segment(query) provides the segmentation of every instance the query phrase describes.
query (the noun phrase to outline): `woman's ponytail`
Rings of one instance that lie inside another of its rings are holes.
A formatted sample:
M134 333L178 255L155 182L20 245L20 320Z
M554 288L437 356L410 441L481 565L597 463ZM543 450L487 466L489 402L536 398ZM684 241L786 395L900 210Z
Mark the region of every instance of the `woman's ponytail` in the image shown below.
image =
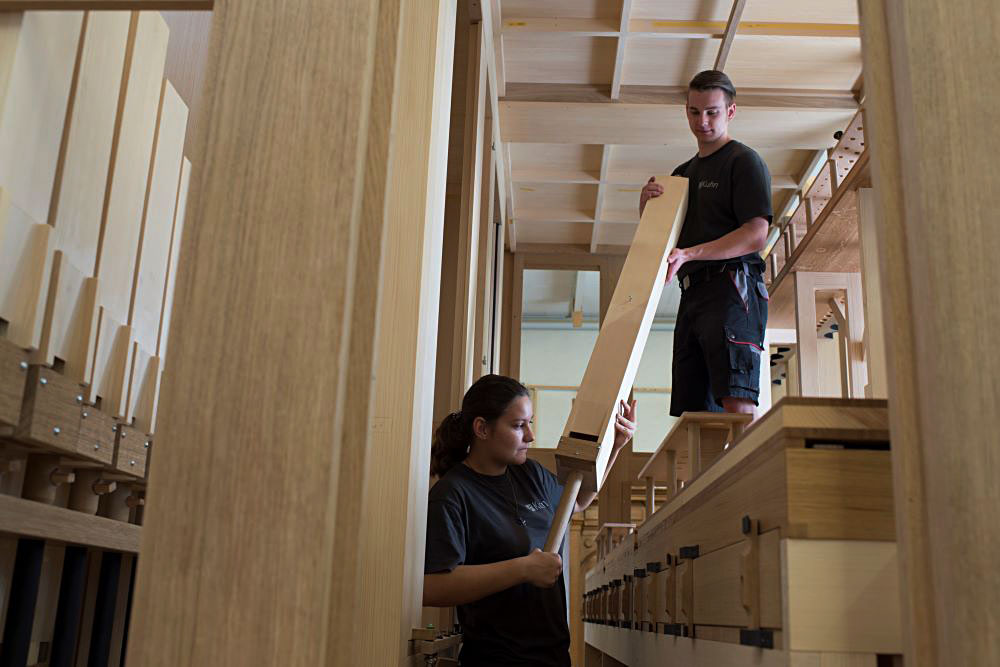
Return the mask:
M435 431L432 442L431 461L431 474L440 477L453 467L462 462L467 455L472 437L471 424L465 425L461 412L454 412L444 418Z

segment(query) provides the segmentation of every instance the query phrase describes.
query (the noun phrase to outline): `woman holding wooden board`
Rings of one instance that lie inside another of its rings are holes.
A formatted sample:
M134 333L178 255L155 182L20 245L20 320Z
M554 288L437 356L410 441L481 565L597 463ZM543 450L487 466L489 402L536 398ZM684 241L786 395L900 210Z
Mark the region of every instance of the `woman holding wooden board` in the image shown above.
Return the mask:
M474 667L524 665L569 666L569 635L561 556L541 551L563 488L553 474L526 456L534 437L531 426L533 412L528 390L514 379L488 374L473 384L464 397L461 410L446 417L436 431L432 449L432 473L440 477L429 497L423 604L430 606L457 606L463 633L462 666ZM631 439L635 429L635 401L622 405L616 421L616 435L609 470L619 450ZM575 511L583 511L597 495L593 493L579 496Z

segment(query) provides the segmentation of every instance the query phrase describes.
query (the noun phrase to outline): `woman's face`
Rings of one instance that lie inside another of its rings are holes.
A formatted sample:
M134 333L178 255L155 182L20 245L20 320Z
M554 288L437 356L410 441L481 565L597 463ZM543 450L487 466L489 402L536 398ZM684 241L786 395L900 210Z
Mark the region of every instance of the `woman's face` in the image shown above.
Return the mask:
M477 419L474 427L477 437L477 447L483 448L485 454L496 463L506 465L519 465L525 462L529 445L535 440L531 424L533 417L533 409L530 397L520 396L512 401L505 411L491 424L486 424L484 420Z

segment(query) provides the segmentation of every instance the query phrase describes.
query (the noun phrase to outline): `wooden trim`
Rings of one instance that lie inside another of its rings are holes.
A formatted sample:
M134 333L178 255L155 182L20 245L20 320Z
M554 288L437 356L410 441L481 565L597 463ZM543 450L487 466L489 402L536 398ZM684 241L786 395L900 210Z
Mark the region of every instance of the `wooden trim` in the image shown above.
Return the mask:
M766 89L740 88L738 102L740 108L762 108L774 110L841 109L858 109L858 104L851 91L810 90L806 89ZM499 102L612 103L610 85L592 84L560 84L518 83L507 83L505 96ZM622 85L618 102L629 104L650 104L683 107L686 103L687 87L680 86Z
M622 0L622 4L620 17L619 30L610 95L611 99L618 99L620 92L623 77L624 57L631 13L632 0Z
M725 69L729 54L737 32L740 26L741 17L746 4L746 0L734 0L730 14L715 61L713 69L721 71Z
M141 530L139 526L19 498L0 493L0 532L63 543L75 544L131 553L138 553Z
M69 11L108 10L121 11L211 11L214 6L214 0L0 0L0 12L9 11L35 11L46 10Z
M590 251L594 253L599 242L599 238L600 234L599 230L604 198L607 190L608 170L608 166L610 159L611 146L605 144L602 148L602 155L598 188L595 204L594 217L590 247Z
M511 34L526 33L552 33L599 37L619 37L626 31L632 36L697 39L724 38L728 23L720 21L688 20L632 19L626 27L610 18L530 18L512 17L504 20L502 32ZM860 27L855 24L786 22L763 22L756 21L740 23L737 33L741 35L792 37L858 37Z

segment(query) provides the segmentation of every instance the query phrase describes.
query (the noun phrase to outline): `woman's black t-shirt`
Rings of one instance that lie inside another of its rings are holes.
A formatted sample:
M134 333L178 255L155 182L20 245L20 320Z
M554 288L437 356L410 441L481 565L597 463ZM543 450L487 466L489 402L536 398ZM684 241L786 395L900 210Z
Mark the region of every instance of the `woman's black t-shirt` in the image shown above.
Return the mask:
M505 475L490 476L477 473L463 463L454 467L435 484L429 494L425 574L448 572L460 565L488 564L528 555L533 548L542 549L562 490L557 478L535 461L528 460L522 465L510 465ZM561 576L556 585L545 590L526 582L458 608L458 615L463 634L461 665L471 667L499 667L522 666L570 667L565 579Z

